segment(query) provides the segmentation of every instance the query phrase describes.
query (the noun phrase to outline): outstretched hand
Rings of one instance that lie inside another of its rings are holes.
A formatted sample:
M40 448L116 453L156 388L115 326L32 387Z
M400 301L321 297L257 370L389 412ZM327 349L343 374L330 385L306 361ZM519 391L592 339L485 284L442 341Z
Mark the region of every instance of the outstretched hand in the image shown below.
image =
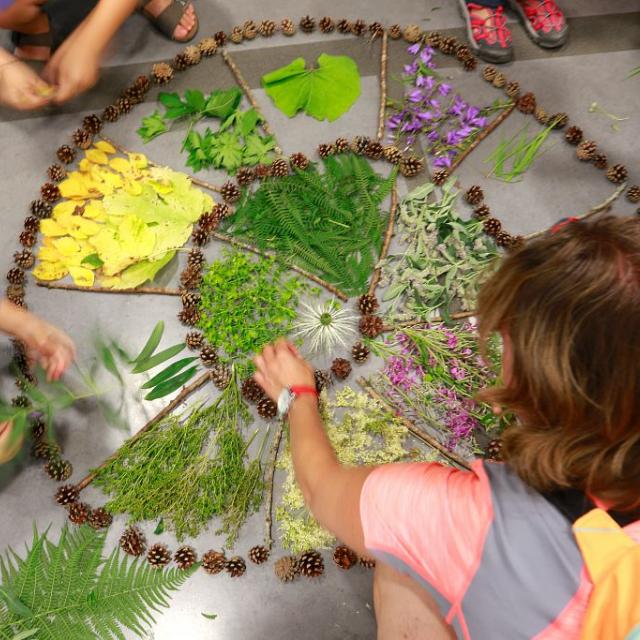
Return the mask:
M9 107L20 110L28 110L40 108L51 102L52 88L34 72L31 68L21 61L9 57L0 63L0 102Z
M277 401L283 389L294 385L315 386L314 374L313 369L300 355L295 346L283 339L265 347L261 353L254 358L257 371L254 376L255 381L260 385L272 400Z

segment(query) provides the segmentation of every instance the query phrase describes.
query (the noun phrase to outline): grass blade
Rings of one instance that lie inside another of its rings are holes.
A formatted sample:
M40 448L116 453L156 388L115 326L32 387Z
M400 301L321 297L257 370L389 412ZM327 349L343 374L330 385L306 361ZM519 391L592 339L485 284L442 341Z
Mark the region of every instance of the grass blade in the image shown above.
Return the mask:
M158 346L162 337L164 330L164 321L159 321L155 326L150 336L139 355L134 359L133 363L139 363L150 358Z
M139 361L132 372L136 374L145 372L161 364L183 351L185 347L185 343L179 343L160 352L144 360Z
M173 363L156 375L143 385L142 384L141 389L152 389L175 375L189 364L199 358L196 357L189 357L176 361L178 362Z
M148 394L145 396L145 400L154 400L168 395L182 386L192 378L198 370L198 366L195 366L167 380L156 387Z

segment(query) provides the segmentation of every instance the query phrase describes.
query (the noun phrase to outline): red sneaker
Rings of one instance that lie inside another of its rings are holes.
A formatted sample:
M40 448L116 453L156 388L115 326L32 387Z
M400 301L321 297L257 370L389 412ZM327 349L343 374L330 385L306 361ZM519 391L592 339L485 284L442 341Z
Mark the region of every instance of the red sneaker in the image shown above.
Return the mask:
M480 5L482 4L468 3L463 0L458 0L460 12L466 23L469 42L471 48L477 56L488 62L503 63L511 61L513 57L513 53L511 33L507 26L503 7L493 8Z
M564 45L568 38L568 27L563 13L559 8L554 0L509 0L509 5L517 15L531 39L540 46L546 48L555 48Z

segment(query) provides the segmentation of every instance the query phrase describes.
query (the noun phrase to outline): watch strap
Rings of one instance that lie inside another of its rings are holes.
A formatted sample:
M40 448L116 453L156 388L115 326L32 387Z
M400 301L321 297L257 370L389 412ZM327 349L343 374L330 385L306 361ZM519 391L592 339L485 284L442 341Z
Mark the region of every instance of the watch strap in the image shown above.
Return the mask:
M289 391L295 396L297 396L305 394L309 394L315 396L316 398L320 396L319 395L316 388L310 386L302 385L293 385L289 387Z

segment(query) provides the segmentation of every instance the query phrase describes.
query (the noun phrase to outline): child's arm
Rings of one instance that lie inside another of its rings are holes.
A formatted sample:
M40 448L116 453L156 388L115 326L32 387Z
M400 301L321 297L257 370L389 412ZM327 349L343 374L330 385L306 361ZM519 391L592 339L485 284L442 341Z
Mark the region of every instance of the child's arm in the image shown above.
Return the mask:
M35 109L43 106L50 101L48 86L32 69L5 50L0 47L0 103L13 108L23 110Z
M360 497L363 485L373 468L352 468L341 465L337 459L325 432L314 396L302 395L294 400L289 412L291 450L296 478L308 506L320 524L360 554L365 554L364 538L360 514ZM257 371L255 379L275 401L284 388L294 385L315 386L313 370L298 354L294 347L282 339L273 346L267 346L255 360Z

